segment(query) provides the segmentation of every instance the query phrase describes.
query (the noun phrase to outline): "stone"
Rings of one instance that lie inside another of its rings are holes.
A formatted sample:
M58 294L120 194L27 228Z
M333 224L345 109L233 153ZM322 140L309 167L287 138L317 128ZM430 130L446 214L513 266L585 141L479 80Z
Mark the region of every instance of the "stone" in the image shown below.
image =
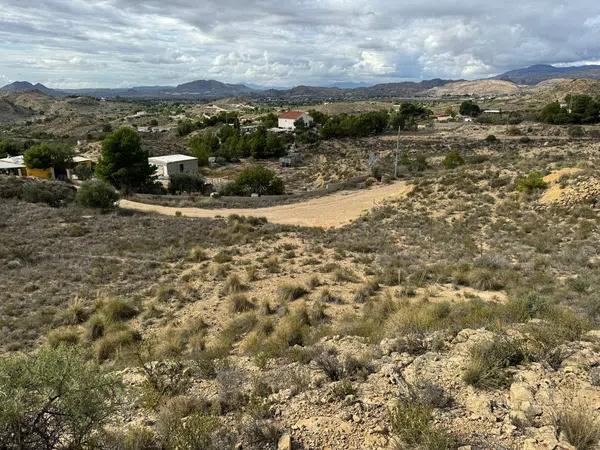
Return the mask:
M281 436L278 442L277 449L278 450L292 450L292 444L291 435L287 433Z
M516 382L511 385L509 395L509 404L511 408L510 415L511 419L515 425L520 426L531 424L536 417L541 415L543 411L535 401L529 385L521 382Z

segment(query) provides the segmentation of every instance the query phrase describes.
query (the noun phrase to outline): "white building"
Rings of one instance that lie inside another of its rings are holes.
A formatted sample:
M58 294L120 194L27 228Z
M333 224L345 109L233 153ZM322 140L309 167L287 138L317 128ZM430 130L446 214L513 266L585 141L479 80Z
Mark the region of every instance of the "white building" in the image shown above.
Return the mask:
M306 126L310 126L312 124L313 120L311 116L305 112L299 111L288 111L279 115L278 122L278 127L282 129L294 130L296 121L302 120Z
M182 174L194 175L198 174L199 167L197 158L180 154L173 154L164 156L152 157L148 159L149 163L157 167L156 175L160 178L169 178L173 175Z

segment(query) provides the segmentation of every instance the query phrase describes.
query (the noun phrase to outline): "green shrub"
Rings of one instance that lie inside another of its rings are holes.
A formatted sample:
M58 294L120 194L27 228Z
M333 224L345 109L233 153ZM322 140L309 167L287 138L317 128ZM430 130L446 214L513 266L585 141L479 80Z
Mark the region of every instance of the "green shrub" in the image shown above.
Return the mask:
M473 348L471 352L471 358L463 377L465 382L476 387L486 389L495 389L507 387L512 382L512 375L508 372L508 368L528 361L528 355L522 343L506 337L500 337L491 342L485 342Z
M275 172L260 165L255 165L244 169L238 175L233 182L226 185L221 189L221 194L228 196L234 195L243 196L250 196L251 194L268 195L280 195L284 194L284 187L283 180L276 176Z
M446 156L443 161L443 164L446 169L453 169L460 166L465 164L465 162L463 158L458 151L450 151Z
M418 402L400 400L396 406L390 412L390 423L393 434L398 438L394 444L393 448L398 450L412 448L417 448L425 450L439 450L454 449L458 447L456 440L452 435L447 432L433 426L432 422L433 418L433 409L430 405Z
M131 319L138 314L138 310L128 301L118 298L111 298L105 300L102 302L100 311L107 321L112 322L119 322Z
M62 182L38 181L24 183L22 188L21 197L24 201L32 203L45 203L53 207L60 207L72 202L75 196L75 190L67 184Z
M183 174L175 174L169 177L169 186L168 191L172 194L187 192L188 193L197 192L201 192L204 187L204 181L202 177L198 175Z
M523 177L519 177L517 180L517 189L522 192L531 193L537 190L541 190L546 189L548 184L544 181L543 176L540 172L534 171Z
M61 345L78 345L80 341L80 337L79 333L75 327L63 327L51 331L47 337L48 345L53 348L57 348Z
M84 181L76 193L76 202L81 206L89 208L94 208L106 210L115 207L115 203L119 200L119 195L112 185L100 180Z
M495 143L497 140L496 136L489 134L485 139L486 142L491 143Z
M93 435L102 428L114 412L120 383L114 376L105 375L97 365L86 360L84 351L80 348L59 346L55 349L44 347L33 356L17 355L0 358L0 441L6 449L79 448L87 448L92 442Z
M125 328L112 331L104 335L104 336L97 340L94 346L94 350L97 361L101 362L113 358L121 351L140 341L141 337L139 333L129 329Z

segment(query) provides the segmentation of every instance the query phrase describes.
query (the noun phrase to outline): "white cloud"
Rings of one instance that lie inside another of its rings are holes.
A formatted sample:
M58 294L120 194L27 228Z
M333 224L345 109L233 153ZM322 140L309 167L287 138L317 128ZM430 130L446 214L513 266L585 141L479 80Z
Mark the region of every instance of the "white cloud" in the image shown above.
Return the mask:
M402 0L304 0L300 2L278 2L271 0L174 0L167 4L161 0L3 0L0 21L0 71L6 79L42 80L53 86L120 86L162 83L171 84L203 78L215 78L230 82L251 82L276 86L299 84L322 84L335 80L382 82L405 78L475 78L534 63L572 63L600 59L600 4L595 0L574 0L568 3L545 0L506 0L496 3L482 0Z

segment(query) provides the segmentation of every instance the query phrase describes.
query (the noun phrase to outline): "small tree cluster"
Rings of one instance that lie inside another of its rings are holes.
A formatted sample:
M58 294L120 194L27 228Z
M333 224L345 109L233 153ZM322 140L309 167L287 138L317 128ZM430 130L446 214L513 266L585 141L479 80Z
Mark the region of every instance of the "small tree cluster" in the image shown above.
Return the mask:
M480 107L475 103L471 100L468 100L461 103L459 113L460 111L460 114L465 116L476 117L480 115L482 111Z
M234 181L226 185L221 192L224 195L229 195L248 196L254 193L261 195L280 195L284 193L284 187L283 180L277 176L273 171L258 165L254 165L243 170L238 175Z
M343 114L337 115L329 118L325 124L321 127L321 136L326 139L330 138L353 137L363 137L383 132L388 128L390 117L388 111L379 111L353 116Z
M207 165L209 156L218 156L230 161L246 157L252 157L256 159L264 159L282 156L286 150L286 142L284 138L268 131L263 127L259 127L255 132L248 134L241 134L236 128L226 125L221 127L218 133L207 132L197 135L190 139L188 144L192 152L199 160L201 165Z

